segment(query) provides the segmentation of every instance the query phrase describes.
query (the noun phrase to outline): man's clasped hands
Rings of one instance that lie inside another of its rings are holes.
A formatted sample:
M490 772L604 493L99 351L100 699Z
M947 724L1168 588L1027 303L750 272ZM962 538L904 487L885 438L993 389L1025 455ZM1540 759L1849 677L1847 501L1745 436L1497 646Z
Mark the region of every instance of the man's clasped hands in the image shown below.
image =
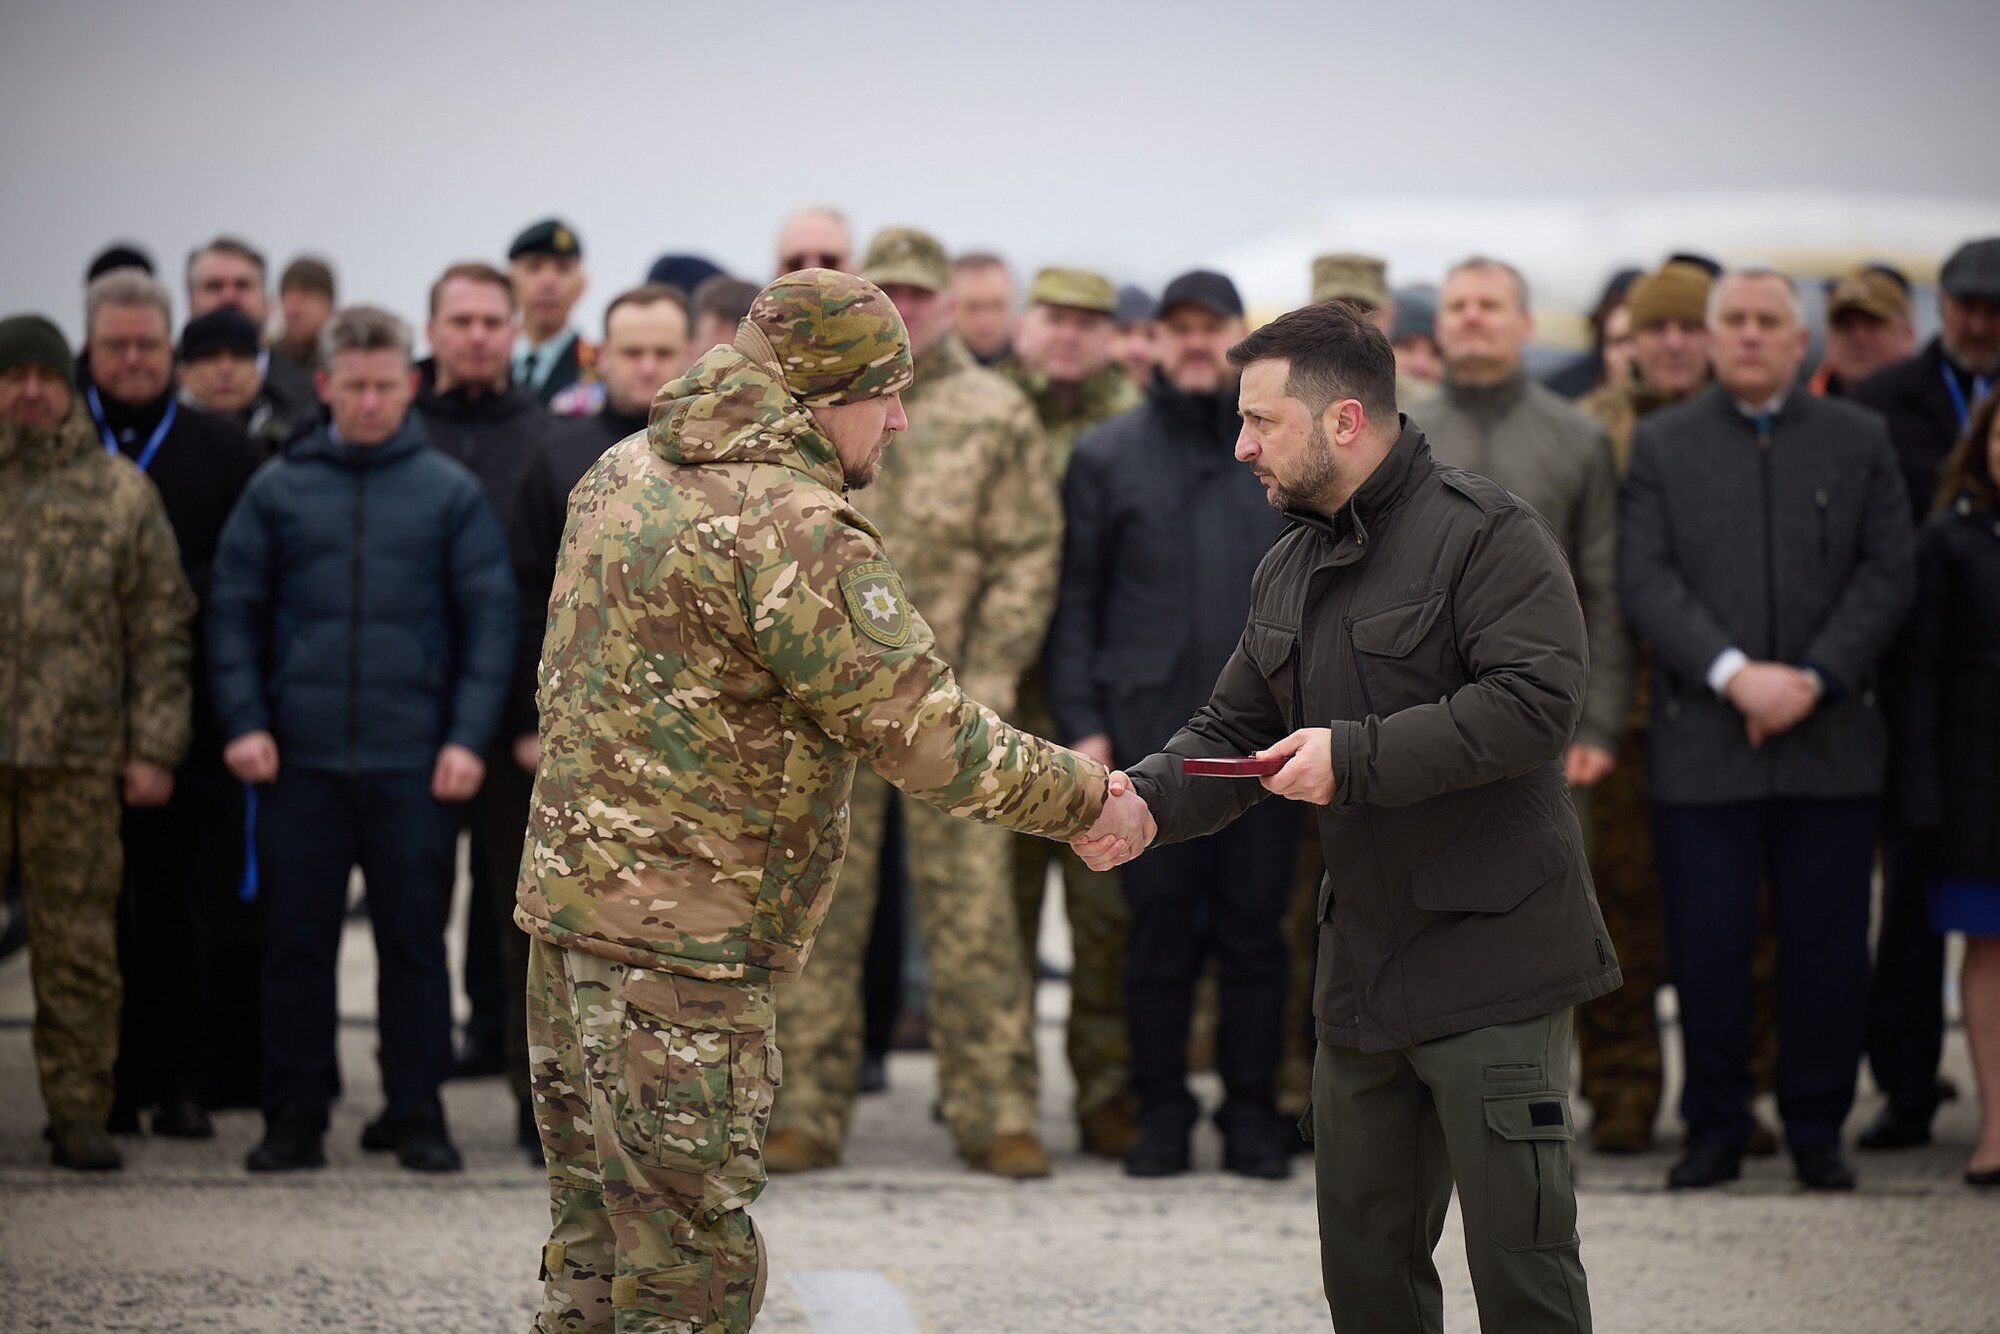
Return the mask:
M1114 771L1110 776L1106 799L1096 823L1081 837L1071 841L1072 848L1093 871L1108 871L1140 855L1159 832L1151 810L1123 771ZM1330 728L1301 728L1272 746L1256 753L1256 758L1287 757L1283 768L1274 774L1257 779L1273 795L1317 805L1330 804L1334 794ZM1241 781L1233 779L1199 779L1194 781Z

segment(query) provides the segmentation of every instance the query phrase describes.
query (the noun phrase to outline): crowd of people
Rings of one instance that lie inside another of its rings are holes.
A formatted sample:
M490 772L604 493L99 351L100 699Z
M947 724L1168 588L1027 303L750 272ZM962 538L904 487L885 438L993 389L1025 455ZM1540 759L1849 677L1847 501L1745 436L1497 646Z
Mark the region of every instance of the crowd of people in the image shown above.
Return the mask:
M0 320L0 696L0 857L25 909L36 999L34 1044L57 1164L117 1169L119 1135L212 1136L215 1109L262 1109L253 1172L315 1167L337 1097L335 962L356 867L377 945L384 1106L361 1142L423 1172L459 1167L438 1089L453 1074L509 1079L523 1148L540 1164L523 1010L530 940L513 919L540 737L537 673L571 490L610 445L646 430L656 398L738 330L762 287L694 255L666 254L584 332L585 250L577 229L553 218L523 229L497 263L450 263L431 286L423 338L383 308L340 302L329 261L300 256L272 284L256 248L221 236L187 257L183 306L138 247L111 246L88 266L81 351L43 314ZM1664 1096L1656 992L1674 985L1687 1064L1675 1188L1712 1186L1783 1142L1808 1188L1853 1187L1842 1139L1864 1057L1884 1098L1857 1142L1868 1151L1926 1143L1941 1099L1945 934L1967 936L1960 991L1982 1113L1967 1180L2000 1185L2000 287L2000 238L1979 238L1942 261L1936 338L1916 346L1916 287L1882 263L1826 281L1824 354L1814 366L1798 279L1684 253L1614 277L1591 315L1593 349L1537 381L1528 284L1505 260L1472 254L1430 287L1391 289L1379 258L1329 253L1300 277L1306 302L1345 302L1391 340L1398 405L1440 460L1503 485L1545 519L1567 559L1588 628L1590 680L1564 765L1623 986L1578 1008L1583 1093L1599 1151L1650 1148ZM1240 643L1269 678L1353 671L1373 714L1445 602L1440 575L1409 587L1406 613L1347 628L1353 661L1309 661L1250 642L1253 576L1287 522L1235 450L1254 421L1229 356L1252 322L1228 275L1190 269L1153 294L1082 268L1046 267L1020 290L1007 260L896 226L858 247L840 213L815 207L784 221L772 269L857 272L894 301L915 359L904 431L858 499L965 692L1025 729L1118 768L1156 752L1202 703ZM944 816L863 770L839 889L803 974L779 999L785 1072L762 1157L774 1172L837 1164L860 1092L881 1086L898 936L906 899L928 969L923 1012L938 1060L939 1116L970 1167L1008 1177L1046 1176L1033 1022L1039 929L1052 870L1075 943L1067 1037L1078 1145L1142 1178L1190 1171L1194 1061L1219 1073L1226 1170L1267 1180L1291 1173L1309 1081L1313 944L1339 886L1299 805L1269 800L1224 830L1094 872L1066 846ZM461 835L471 850L462 986L472 1017L455 1039L445 936ZM1780 1128L1752 1115L1759 1088L1776 1092Z

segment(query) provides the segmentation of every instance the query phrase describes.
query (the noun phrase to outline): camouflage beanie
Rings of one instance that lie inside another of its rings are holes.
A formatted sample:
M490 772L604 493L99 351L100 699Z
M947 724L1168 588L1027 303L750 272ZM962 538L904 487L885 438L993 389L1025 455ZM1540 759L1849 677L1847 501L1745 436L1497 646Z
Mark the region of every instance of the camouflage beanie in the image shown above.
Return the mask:
M773 370L801 403L811 407L852 404L897 393L913 382L913 368L908 333L894 305L878 287L860 277L827 269L804 269L776 279L758 294L734 341L738 351Z
M1650 328L1670 320L1699 325L1704 323L1711 279L1699 266L1681 261L1670 261L1655 272L1643 275L1632 284L1626 298L1633 331Z

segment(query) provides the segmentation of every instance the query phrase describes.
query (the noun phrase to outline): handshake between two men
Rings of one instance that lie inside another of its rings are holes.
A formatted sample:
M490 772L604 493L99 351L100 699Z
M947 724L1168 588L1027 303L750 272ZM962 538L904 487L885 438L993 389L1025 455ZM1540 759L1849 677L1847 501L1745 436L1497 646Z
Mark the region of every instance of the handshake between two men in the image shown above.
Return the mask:
M1136 791L1123 770L1112 772L1103 809L1089 832L1071 842L1071 847L1092 871L1109 871L1141 855L1157 835L1157 824L1145 800ZM1334 794L1330 727L1299 729L1272 746L1256 752L1254 759L1283 759L1283 766L1275 773L1257 777L1262 786L1273 795L1315 805L1330 804Z

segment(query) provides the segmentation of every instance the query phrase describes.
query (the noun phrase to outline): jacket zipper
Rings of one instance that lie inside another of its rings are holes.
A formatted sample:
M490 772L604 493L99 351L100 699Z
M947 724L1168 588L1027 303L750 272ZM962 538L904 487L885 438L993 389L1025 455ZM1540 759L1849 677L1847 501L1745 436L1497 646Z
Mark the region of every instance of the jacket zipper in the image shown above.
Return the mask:
M1367 716L1376 716L1376 710L1368 680L1363 656L1354 640L1353 631L1353 620L1351 616L1343 616L1343 624L1349 639L1351 650Z
M358 466L355 470L355 488L352 529L350 634L347 685L347 744L349 773L355 772L358 760L358 678L360 666L360 637L362 621L363 562L365 469Z
M1823 488L1816 492L1815 500L1817 508L1820 558L1823 564L1830 560L1830 522L1829 509L1830 499L1828 491Z
M1302 679L1302 658L1300 640L1295 637L1291 643L1290 656L1293 679L1293 690L1295 714L1293 725L1294 729L1306 727Z
M1758 438L1764 515L1763 536L1766 573L1767 628L1766 655L1775 660L1780 652L1778 640L1778 610L1776 589L1777 569L1775 547L1775 501L1773 491L1772 458L1772 437L1770 427L1764 423L1758 427Z

